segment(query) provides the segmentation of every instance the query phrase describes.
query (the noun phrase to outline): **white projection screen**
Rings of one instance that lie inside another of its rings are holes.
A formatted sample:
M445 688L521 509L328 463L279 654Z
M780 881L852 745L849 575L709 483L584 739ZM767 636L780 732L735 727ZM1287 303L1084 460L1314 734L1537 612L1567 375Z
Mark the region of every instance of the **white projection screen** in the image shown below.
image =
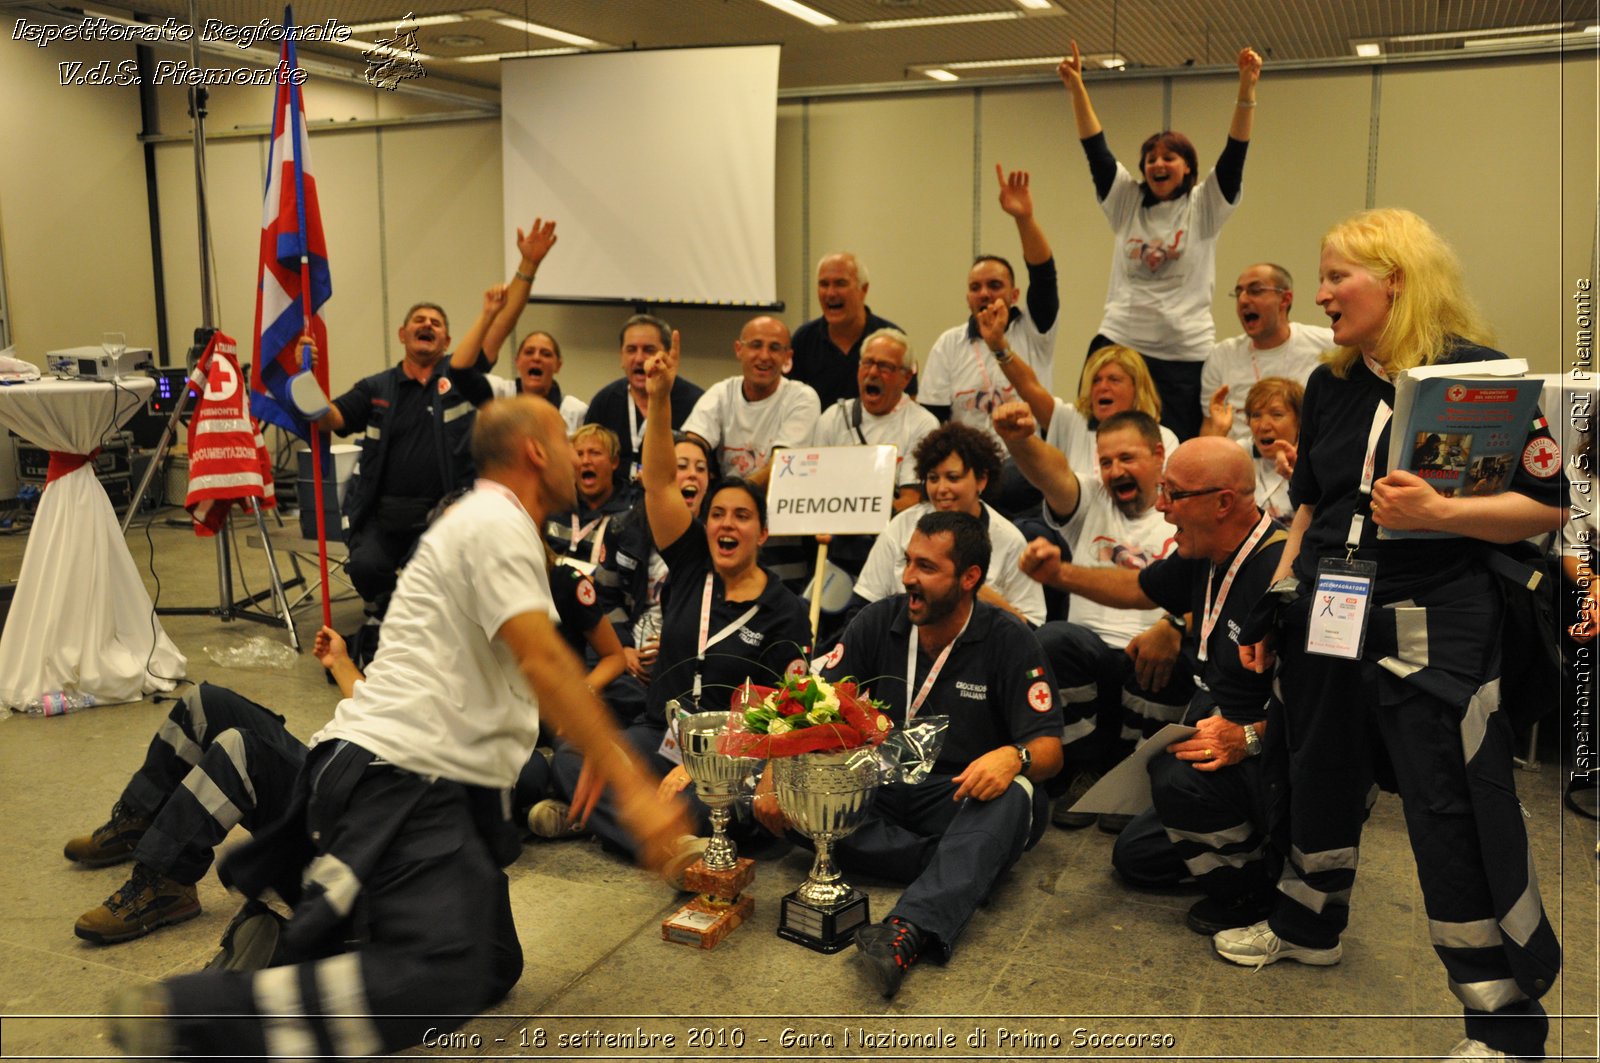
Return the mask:
M505 225L526 229L536 216L557 220L559 245L539 270L535 298L672 303L765 305L776 301L774 194L779 45L608 52L509 60L502 64L502 124ZM518 264L515 249L508 246L507 275Z

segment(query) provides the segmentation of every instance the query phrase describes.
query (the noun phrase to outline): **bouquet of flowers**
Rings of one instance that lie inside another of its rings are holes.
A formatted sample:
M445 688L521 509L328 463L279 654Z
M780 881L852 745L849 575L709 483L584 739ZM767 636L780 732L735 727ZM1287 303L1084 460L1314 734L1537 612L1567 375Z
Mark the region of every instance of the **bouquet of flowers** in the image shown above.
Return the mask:
M834 752L865 745L880 745L893 728L881 704L860 691L851 677L832 684L814 675L787 676L777 688L746 684L737 691L727 731L719 737L718 750L727 755L767 759L813 752Z

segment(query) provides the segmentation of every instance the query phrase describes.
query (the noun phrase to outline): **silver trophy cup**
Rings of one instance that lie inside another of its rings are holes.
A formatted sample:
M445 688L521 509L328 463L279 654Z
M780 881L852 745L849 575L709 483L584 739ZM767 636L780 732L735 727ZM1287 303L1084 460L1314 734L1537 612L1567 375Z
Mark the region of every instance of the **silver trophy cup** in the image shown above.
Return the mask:
M784 898L778 935L824 953L838 952L850 943L855 927L870 921L867 896L846 883L832 859L832 844L854 832L865 819L880 779L878 759L873 750L865 747L837 753L814 753L771 760L778 802L793 828L813 841L816 857L806 882Z
M693 780L698 797L710 810L712 834L702 858L706 868L715 871L733 870L737 865L736 847L726 834L732 807L738 797L742 783L754 770L759 761L755 758L730 756L717 751L717 738L726 726L730 716L729 712L707 712L681 716L678 725L683 765Z

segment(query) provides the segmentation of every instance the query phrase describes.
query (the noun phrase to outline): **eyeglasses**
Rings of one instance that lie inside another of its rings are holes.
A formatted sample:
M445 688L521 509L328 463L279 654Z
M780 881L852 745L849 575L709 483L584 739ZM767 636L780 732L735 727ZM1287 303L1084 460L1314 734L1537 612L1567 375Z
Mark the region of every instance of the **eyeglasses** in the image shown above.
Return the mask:
M775 341L770 342L758 339L748 341L740 340L740 347L758 352L768 349L774 353L780 354L790 349L788 344Z
M875 359L863 358L859 361L861 368L870 371L876 371L886 375L901 371L909 372L909 367L896 363Z
M1190 490L1173 490L1165 482L1157 482L1156 489L1158 497L1164 498L1169 502L1176 502L1197 496L1220 492L1228 489L1221 487L1212 487Z
M1230 293L1231 297L1237 299L1243 292L1252 297L1258 297L1268 292L1280 293L1290 290L1285 288L1255 283L1242 287L1236 286Z

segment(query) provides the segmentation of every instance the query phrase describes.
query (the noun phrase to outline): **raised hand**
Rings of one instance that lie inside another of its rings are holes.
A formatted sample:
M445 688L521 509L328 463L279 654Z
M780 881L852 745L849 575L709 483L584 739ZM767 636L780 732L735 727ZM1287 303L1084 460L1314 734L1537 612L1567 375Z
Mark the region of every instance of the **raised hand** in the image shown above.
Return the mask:
M1207 430L1201 434L1225 436L1229 434L1233 426L1235 413L1235 407L1226 400L1230 389L1228 385L1222 384L1212 396L1209 403Z
M1037 423L1027 403L1022 401L1014 401L1003 404L995 409L992 418L995 431L1005 440L1017 441L1034 434L1037 430Z
M1240 73L1240 83L1242 87L1254 88L1259 79L1263 64L1262 56L1249 47L1245 47L1240 52L1237 61Z
M492 317L504 307L506 300L506 286L497 284L490 287L484 292L483 308L482 312L485 317Z
M540 218L536 218L528 232L518 229L516 245L520 253L535 266L543 260L557 241L555 220L546 222Z
M1079 48L1075 40L1070 41L1071 55L1063 58L1057 68L1057 72L1064 85L1070 90L1075 90L1083 88L1082 69L1082 62Z
M676 329L672 331L670 347L666 350L651 356L645 361L646 387L647 395L653 397L670 395L678 370L680 355L680 333Z
M1006 348L1005 332L1009 324L1009 315L1010 307L1001 299L997 298L979 310L976 319L980 334L991 352L998 354Z
M999 203L1003 211L1014 218L1032 217L1034 211L1030 188L1030 174L1026 171L1012 171L1008 176L998 162L995 168L1000 187Z

